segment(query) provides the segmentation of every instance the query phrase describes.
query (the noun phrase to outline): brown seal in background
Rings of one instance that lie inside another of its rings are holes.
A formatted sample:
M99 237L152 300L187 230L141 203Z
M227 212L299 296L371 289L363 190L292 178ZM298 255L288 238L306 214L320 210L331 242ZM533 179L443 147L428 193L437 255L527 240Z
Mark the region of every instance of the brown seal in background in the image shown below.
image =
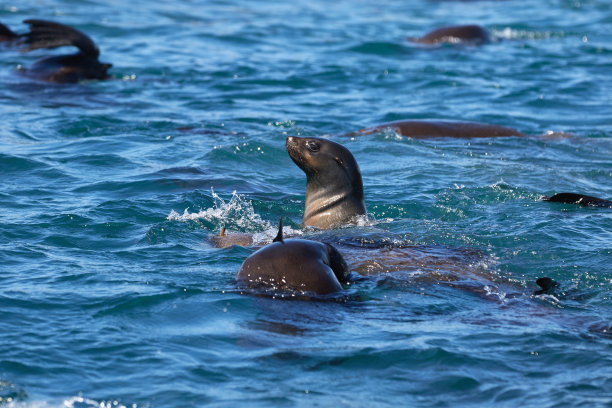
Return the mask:
M478 45L484 44L490 42L490 36L488 31L482 27L477 25L457 25L453 26L447 26L436 29L419 38L412 39L413 41L425 44L432 45L442 43Z
M391 129L401 135L414 138L431 138L442 137L465 138L476 138L518 136L524 136L526 135L516 129L490 124L473 122L445 121L413 120L399 120L360 130L355 133L370 134L384 131L386 129ZM356 135L354 133L349 135Z

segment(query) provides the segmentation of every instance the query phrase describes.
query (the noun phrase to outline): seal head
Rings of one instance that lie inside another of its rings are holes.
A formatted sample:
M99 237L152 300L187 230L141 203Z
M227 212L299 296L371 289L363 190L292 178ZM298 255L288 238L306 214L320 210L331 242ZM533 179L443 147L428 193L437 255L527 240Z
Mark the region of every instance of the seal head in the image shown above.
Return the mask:
M534 295L551 294L555 291L554 290L560 286L559 283L548 277L541 277L536 280L536 284L541 288L538 290L534 291Z
M332 228L350 222L354 217L366 214L363 191L363 184L358 164L349 150L337 143L322 138L304 138L291 136L286 139L287 152L296 165L304 171L307 177L307 182L303 222L304 226L312 226L324 229Z
M256 289L268 289L293 292L310 293L325 295L343 290L340 282L347 282L348 268L341 254L332 246L328 244L310 240L298 239L282 239L282 219L278 234L273 243L262 248L249 256L243 263L236 277L239 286Z
M490 42L490 36L487 30L480 26L476 25L457 25L438 28L428 33L423 37L415 39L416 42L432 45L442 43L478 45L484 44Z

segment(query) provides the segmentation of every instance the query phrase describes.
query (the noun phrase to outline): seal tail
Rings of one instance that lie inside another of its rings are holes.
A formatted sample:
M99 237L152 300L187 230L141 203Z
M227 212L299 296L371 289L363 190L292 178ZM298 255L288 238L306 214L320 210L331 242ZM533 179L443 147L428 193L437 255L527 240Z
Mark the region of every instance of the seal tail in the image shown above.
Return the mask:
M283 226L282 215L280 218L279 225L279 229L277 235L273 240L273 242L279 242L284 243L283 236Z
M44 20L28 19L23 23L30 25L30 32L23 35L23 42L27 45L22 51L28 51L41 48L55 48L63 46L76 46L84 55L97 59L99 55L99 49L90 37L79 31L71 27L62 24Z
M19 37L19 36L2 23L0 23L0 41L6 41L13 40Z

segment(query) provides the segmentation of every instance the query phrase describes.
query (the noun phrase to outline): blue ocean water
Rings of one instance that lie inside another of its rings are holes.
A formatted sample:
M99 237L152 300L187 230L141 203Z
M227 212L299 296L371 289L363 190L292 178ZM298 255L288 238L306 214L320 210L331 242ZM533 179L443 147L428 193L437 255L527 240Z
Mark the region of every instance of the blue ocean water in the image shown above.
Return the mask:
M113 63L112 80L66 85L40 83L21 76L17 69L63 49L23 53L5 46L0 52L0 347L0 407L375 406L612 407L612 268L612 210L542 202L540 198L557 192L572 191L612 199L612 8L608 0L476 1L217 1L151 2L143 1L9 0L0 6L0 21L18 32L26 31L23 19L42 18L69 24L87 33L100 45L102 61ZM208 239L226 225L229 231L254 233L264 243L282 215L293 233L300 234L306 178L286 154L284 142L288 135L329 137L349 148L360 164L371 223L332 231L339 237L387 236L418 248L442 248L442 260L430 249L411 267L395 263L380 250L351 248L345 256L355 269L379 262L383 271L348 287L342 301L286 300L240 293L232 281L242 262L255 248L215 248ZM514 127L530 135L526 138L415 140L388 131L354 137L343 135L361 128L399 119L470 120ZM443 45L430 48L407 41L441 25L479 23L490 30L495 41L481 47ZM555 295L532 297L537 277L550 276L562 285ZM453 258L454 249L481 253L477 262ZM444 275L466 273L463 281L446 282Z

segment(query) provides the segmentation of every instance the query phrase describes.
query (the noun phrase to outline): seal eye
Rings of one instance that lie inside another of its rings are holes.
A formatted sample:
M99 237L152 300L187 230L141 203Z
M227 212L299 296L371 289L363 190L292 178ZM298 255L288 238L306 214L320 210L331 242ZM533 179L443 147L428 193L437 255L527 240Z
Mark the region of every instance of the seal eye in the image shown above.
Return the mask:
M319 143L312 141L307 141L306 143L306 147L309 151L313 152L317 152L320 150L320 146Z

